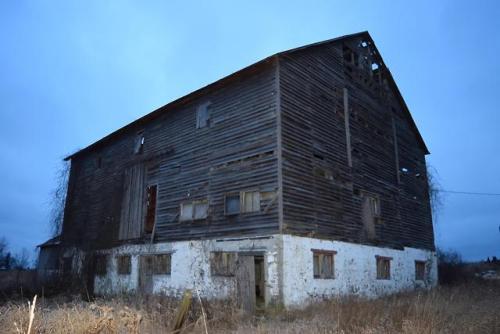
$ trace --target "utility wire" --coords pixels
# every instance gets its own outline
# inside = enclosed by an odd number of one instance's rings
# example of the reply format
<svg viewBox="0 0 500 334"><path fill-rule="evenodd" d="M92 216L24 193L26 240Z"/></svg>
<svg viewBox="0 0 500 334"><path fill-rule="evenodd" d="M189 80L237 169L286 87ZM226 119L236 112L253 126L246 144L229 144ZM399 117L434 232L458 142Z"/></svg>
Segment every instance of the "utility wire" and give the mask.
<svg viewBox="0 0 500 334"><path fill-rule="evenodd" d="M440 189L438 191L440 192L456 194L474 195L485 196L500 196L500 193L493 193L477 192L473 192L457 191Z"/></svg>

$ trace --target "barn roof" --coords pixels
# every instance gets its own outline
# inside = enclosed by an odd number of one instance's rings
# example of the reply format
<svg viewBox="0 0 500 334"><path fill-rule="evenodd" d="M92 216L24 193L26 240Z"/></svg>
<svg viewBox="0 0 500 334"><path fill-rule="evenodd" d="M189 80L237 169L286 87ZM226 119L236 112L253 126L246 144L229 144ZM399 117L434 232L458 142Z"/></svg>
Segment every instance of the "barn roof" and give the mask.
<svg viewBox="0 0 500 334"><path fill-rule="evenodd" d="M198 97L228 84L240 78L256 72L262 66L270 62L277 57L308 49L357 37L364 37L370 42L374 49L380 63L386 70L389 84L395 93L397 98L403 107L407 119L417 138L421 147L427 155L429 152L423 139L399 90L391 73L385 64L376 47L375 44L368 31L364 31L357 33L346 35L323 41L302 46L277 53L263 59L203 87L173 101L157 109L113 132L99 140L88 146L64 158L65 162L83 153L96 149L112 139L129 130L146 123L156 118L162 114L175 108L190 102Z"/></svg>

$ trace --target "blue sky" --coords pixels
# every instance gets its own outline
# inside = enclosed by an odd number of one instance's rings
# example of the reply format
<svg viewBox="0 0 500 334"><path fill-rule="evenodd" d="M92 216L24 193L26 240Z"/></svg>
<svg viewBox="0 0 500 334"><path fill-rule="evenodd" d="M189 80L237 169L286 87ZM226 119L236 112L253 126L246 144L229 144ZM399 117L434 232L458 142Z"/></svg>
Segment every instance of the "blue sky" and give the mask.
<svg viewBox="0 0 500 334"><path fill-rule="evenodd" d="M500 193L500 114L497 100L500 94L500 4L495 1L466 2L462 1L379 1L375 2L347 1L199 1L29 1L17 0L0 3L0 199L0 236L4 235L15 249L31 248L48 238L49 193L55 187L55 175L62 157L97 140L105 135L168 102L276 52L342 35L366 30L370 32L395 79L431 152L428 161L438 172L441 186L450 190ZM446 194L436 222L436 242L439 247L456 249L469 261L493 255L500 256L500 196L481 196Z"/></svg>

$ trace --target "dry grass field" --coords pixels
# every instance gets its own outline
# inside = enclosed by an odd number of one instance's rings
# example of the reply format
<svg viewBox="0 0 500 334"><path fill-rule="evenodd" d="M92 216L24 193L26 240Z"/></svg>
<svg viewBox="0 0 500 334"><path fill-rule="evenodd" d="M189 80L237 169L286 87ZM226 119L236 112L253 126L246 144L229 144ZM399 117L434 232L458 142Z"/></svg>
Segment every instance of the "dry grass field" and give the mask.
<svg viewBox="0 0 500 334"><path fill-rule="evenodd" d="M241 314L229 303L211 303L203 302L206 319L202 315L199 301L195 297L182 333L371 333L500 333L500 281L493 282L475 282L449 287L440 287L430 291L411 292L372 300L353 298L321 302L300 311L269 311L264 315L253 317L247 317ZM98 299L92 302L86 302L74 297L56 297L49 299L39 297L34 312L34 318L31 333L170 333L179 301L158 297L143 299L132 297L122 297L111 299ZM29 321L28 299L4 302L0 307L0 333L26 333Z"/></svg>

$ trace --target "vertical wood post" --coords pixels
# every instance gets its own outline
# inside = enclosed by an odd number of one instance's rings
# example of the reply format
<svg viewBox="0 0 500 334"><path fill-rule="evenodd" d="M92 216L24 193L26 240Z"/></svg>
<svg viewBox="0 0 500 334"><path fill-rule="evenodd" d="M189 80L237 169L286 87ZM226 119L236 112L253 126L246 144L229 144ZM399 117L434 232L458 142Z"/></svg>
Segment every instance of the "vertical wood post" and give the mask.
<svg viewBox="0 0 500 334"><path fill-rule="evenodd" d="M350 125L349 114L348 88L343 88L344 114L345 123L346 143L347 157L348 167L352 167L351 145Z"/></svg>

